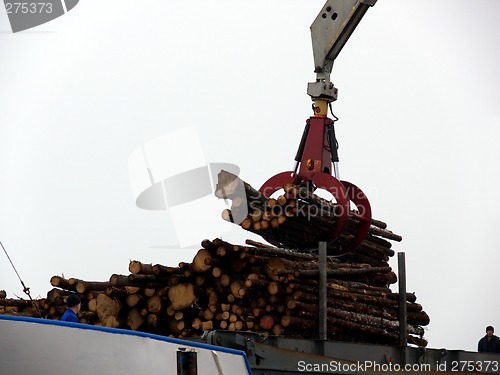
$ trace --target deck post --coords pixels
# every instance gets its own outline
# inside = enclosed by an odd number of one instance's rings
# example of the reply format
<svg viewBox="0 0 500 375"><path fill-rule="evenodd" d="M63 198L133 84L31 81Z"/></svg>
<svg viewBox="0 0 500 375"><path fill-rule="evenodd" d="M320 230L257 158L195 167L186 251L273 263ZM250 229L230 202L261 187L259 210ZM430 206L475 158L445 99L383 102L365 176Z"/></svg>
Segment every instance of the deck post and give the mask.
<svg viewBox="0 0 500 375"><path fill-rule="evenodd" d="M327 249L326 242L320 242L319 245L319 340L327 340Z"/></svg>

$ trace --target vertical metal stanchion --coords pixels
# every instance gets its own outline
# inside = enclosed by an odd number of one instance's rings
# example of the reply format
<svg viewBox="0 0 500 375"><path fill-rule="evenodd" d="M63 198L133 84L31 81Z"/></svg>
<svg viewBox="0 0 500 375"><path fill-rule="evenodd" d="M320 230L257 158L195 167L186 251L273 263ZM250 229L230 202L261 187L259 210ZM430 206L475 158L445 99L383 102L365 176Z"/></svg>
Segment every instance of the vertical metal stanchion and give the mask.
<svg viewBox="0 0 500 375"><path fill-rule="evenodd" d="M320 242L319 245L319 340L327 340L327 249L326 242Z"/></svg>
<svg viewBox="0 0 500 375"><path fill-rule="evenodd" d="M400 330L399 335L400 339L399 345L406 348L407 342L407 315L406 292L406 280L405 257L405 252L398 252L398 263L399 297L399 320Z"/></svg>

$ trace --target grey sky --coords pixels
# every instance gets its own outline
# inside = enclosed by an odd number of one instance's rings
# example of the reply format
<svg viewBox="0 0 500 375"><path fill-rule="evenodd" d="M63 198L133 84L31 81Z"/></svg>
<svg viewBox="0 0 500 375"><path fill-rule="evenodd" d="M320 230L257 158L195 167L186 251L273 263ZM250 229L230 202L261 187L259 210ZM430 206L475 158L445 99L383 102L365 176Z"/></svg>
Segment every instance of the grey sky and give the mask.
<svg viewBox="0 0 500 375"><path fill-rule="evenodd" d="M196 126L207 162L229 162L241 167L241 177L257 187L273 174L290 169L311 105L305 86L314 78L309 28L324 2L319 0L257 1L172 1L84 0L65 16L26 32L11 34L6 13L0 10L0 238L34 296L44 296L50 288L50 276L58 274L90 280L107 280L112 273L127 273L129 259L171 265L192 259L195 249L174 250L177 243L169 212L140 210L134 204L128 169L128 156L146 142L186 126ZM500 233L500 167L500 84L498 47L500 2L492 0L380 0L367 14L338 58L331 77L340 93L333 110L340 119L337 126L341 176L364 189L370 200L375 218L388 222L390 229L403 236L403 243L393 245L396 251L406 251L408 291L413 291L431 319L426 335L431 347L474 350L487 325L500 326L500 306L497 293ZM0 254L0 288L23 297L22 289L4 254ZM236 228L223 237L240 244L250 235ZM211 220L219 220L220 212L213 212ZM209 234L213 239L222 233Z"/></svg>

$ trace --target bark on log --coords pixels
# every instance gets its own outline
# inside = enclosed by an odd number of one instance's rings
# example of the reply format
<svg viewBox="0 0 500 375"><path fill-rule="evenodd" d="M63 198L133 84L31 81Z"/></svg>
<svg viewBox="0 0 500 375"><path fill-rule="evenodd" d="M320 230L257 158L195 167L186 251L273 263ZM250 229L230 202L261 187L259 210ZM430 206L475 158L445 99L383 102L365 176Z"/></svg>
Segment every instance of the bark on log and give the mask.
<svg viewBox="0 0 500 375"><path fill-rule="evenodd" d="M56 287L70 291L76 291L76 283L70 283L70 280L65 278L61 276L52 276L50 280L51 285L55 287Z"/></svg>
<svg viewBox="0 0 500 375"><path fill-rule="evenodd" d="M18 299L6 299L0 298L0 306L14 306L20 308L32 307L32 302L28 300Z"/></svg>
<svg viewBox="0 0 500 375"><path fill-rule="evenodd" d="M91 281L86 281L80 280L76 283L75 287L75 291L78 293L82 294L88 291L104 291L110 286L109 282Z"/></svg>
<svg viewBox="0 0 500 375"><path fill-rule="evenodd" d="M246 203L251 201L263 205L267 202L267 198L261 193L232 173L225 171L221 171L218 176L218 182L214 193L217 198L224 199L242 198Z"/></svg>
<svg viewBox="0 0 500 375"><path fill-rule="evenodd" d="M131 260L129 263L129 271L133 274L148 274L153 275L155 274L155 270L152 264L146 264L136 260Z"/></svg>
<svg viewBox="0 0 500 375"><path fill-rule="evenodd" d="M344 276L353 276L370 274L379 273L388 273L392 271L392 267L368 267L366 268L359 268L355 269L349 268L333 270L327 271L327 277L332 278ZM298 273L298 277L309 278L315 278L319 277L319 270L299 270Z"/></svg>

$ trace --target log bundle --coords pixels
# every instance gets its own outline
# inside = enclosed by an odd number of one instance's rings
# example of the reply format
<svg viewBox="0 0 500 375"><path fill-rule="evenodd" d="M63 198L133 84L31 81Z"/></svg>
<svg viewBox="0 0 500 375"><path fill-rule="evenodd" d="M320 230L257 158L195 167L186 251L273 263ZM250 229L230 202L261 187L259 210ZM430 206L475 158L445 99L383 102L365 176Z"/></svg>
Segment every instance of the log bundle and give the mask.
<svg viewBox="0 0 500 375"><path fill-rule="evenodd" d="M290 183L283 186L282 194L274 198L267 197L233 174L225 171L219 172L217 188L214 194L221 199L228 199L232 201L231 209L227 209L222 212L222 219L239 225L244 229L259 235L271 243L279 247L295 249L302 251L317 249L319 240L328 241L330 234L334 232L337 212L340 208L335 203L320 197L312 192L304 186L297 186ZM343 261L365 263L375 266L387 266L389 258L394 255L389 240L401 242L402 237L387 229L387 224L381 221L372 219L368 234L358 247L351 251L346 250L348 245L355 237L360 222L356 220L352 210L345 228L338 239L328 244L328 253L340 257Z"/></svg>
<svg viewBox="0 0 500 375"><path fill-rule="evenodd" d="M318 258L315 254L292 251L247 240L246 245L234 245L219 239L202 241L200 249L190 263L184 261L175 267L147 264L134 260L129 263L129 275L112 274L106 282L94 282L55 276L51 278L52 289L43 300L29 301L0 298L0 313L59 319L65 309L66 298L71 293L78 293L83 301L79 317L82 323L142 331L179 338L198 337L206 330L219 329L236 331L245 330L270 334L315 339L318 333ZM383 344L397 344L399 339L398 294L391 291L389 286L397 278L390 267L358 262L345 262L335 258L329 258L327 276L327 315L328 339ZM429 318L417 302L414 294L408 293L406 297L408 316L408 342L426 346L423 327L429 323Z"/></svg>

